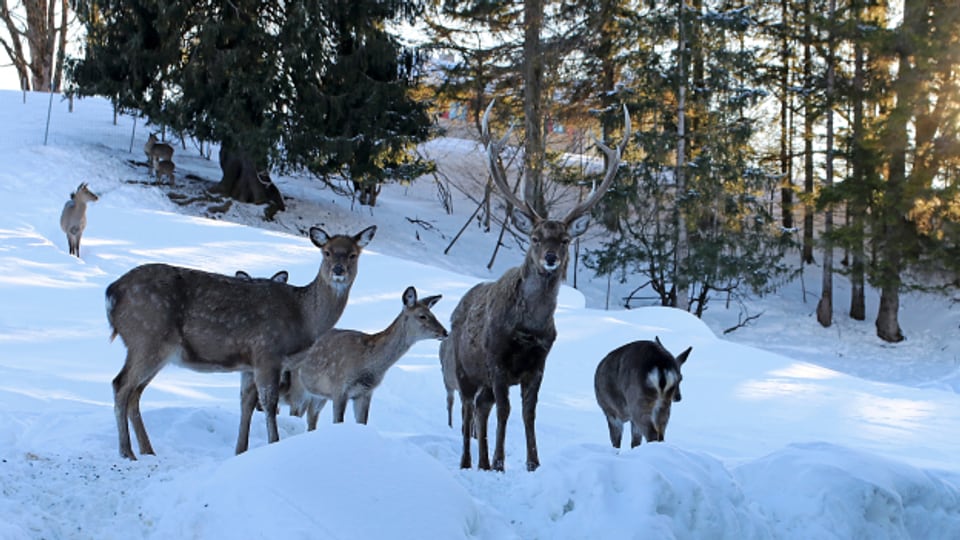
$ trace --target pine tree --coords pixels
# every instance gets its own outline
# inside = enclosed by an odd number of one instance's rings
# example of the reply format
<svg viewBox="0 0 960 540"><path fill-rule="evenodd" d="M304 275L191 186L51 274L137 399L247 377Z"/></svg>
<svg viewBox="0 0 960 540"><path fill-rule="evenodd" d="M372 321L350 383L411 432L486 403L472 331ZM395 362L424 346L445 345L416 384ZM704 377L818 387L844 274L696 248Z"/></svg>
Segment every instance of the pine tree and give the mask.
<svg viewBox="0 0 960 540"><path fill-rule="evenodd" d="M269 179L269 171L302 167L318 175L346 174L357 184L363 203L374 204L377 184L412 164L406 150L427 136L428 119L424 105L411 99L408 94L418 72L416 52L404 50L385 28L386 20L415 17L422 6L416 1L282 2L278 0L188 1L100 0L77 3L78 16L88 30L84 56L74 62L71 72L81 95L106 95L122 110L139 112L156 124L168 126L176 132L221 143L221 191L246 202L271 201L282 208L282 199Z"/></svg>

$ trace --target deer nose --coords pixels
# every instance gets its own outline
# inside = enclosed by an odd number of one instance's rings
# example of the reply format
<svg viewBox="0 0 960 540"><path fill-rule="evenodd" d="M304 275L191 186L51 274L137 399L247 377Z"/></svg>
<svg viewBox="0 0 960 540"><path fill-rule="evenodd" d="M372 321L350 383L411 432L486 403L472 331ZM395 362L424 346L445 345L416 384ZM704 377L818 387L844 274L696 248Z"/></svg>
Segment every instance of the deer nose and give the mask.
<svg viewBox="0 0 960 540"><path fill-rule="evenodd" d="M547 265L552 267L556 266L558 258L557 254L552 251L548 251L544 256L544 260Z"/></svg>
<svg viewBox="0 0 960 540"><path fill-rule="evenodd" d="M332 271L334 275L341 276L345 274L345 269L343 265L341 264L337 264L333 266Z"/></svg>

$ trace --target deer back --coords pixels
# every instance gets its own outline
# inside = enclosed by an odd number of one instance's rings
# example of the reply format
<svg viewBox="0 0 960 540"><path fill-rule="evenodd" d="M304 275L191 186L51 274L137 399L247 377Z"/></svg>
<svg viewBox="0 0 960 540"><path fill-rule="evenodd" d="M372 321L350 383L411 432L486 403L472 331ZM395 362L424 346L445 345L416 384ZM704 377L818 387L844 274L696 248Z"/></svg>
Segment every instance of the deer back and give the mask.
<svg viewBox="0 0 960 540"><path fill-rule="evenodd" d="M623 421L640 422L643 415L649 415L657 408L666 412L661 418L669 418L669 410L672 402L681 400L680 385L682 378L681 368L692 350L691 346L675 357L657 341L640 340L626 344L608 353L599 364L595 373L595 390L597 401L607 416L617 418Z"/></svg>
<svg viewBox="0 0 960 540"><path fill-rule="evenodd" d="M321 333L331 328L342 313L356 273L359 253L372 237L377 228L371 227L352 237L344 235L331 236L315 226L311 231L311 239L324 253L316 279L302 288L271 280L239 278L164 264L147 264L133 269L107 288L108 316L115 333L120 335L129 349L159 339L170 349L181 349L181 360L190 367L201 371L251 368L255 358L281 357L306 347Z"/></svg>

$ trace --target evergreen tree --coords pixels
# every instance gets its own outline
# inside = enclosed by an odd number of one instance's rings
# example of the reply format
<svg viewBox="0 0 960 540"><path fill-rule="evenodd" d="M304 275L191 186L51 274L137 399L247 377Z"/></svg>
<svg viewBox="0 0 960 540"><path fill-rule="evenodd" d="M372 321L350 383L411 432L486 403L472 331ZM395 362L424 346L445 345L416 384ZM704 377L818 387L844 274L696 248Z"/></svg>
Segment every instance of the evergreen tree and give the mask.
<svg viewBox="0 0 960 540"><path fill-rule="evenodd" d="M223 175L218 189L238 199L250 202L272 201L282 208L282 200L269 178L269 169L305 168L318 175L346 174L356 183L363 204L374 204L377 184L414 164L406 151L427 136L426 106L411 99L408 93L417 75L418 59L414 51L403 50L385 28L386 21L417 16L422 6L415 0L376 1L284 2L277 0L190 1L174 0L93 0L78 2L77 12L88 33L84 56L73 63L71 72L81 95L107 95L121 110L136 111L176 132L221 143L220 163Z"/></svg>
<svg viewBox="0 0 960 540"><path fill-rule="evenodd" d="M601 274L642 275L638 288L649 286L666 306L685 305L678 297L684 289L681 280L689 284L691 312L702 315L713 292L766 291L787 270L780 262L789 239L780 235L773 215L764 207L762 194L777 187L777 176L757 166L756 155L749 146L757 124L747 113L765 93L756 83L757 64L747 36L758 28L748 9L722 10L711 4L691 4L685 12L673 5L657 6L640 16L661 30L679 28L677 16L684 13L684 46L679 49L663 46L664 34L648 46L648 61L630 66L637 98L631 105L637 130L637 150L629 158L633 165L630 177L603 199L604 223L612 233L601 249L588 252L587 264ZM677 130L681 110L689 120L684 130ZM681 109L680 88L689 87L685 106ZM684 159L677 160L679 144L685 144ZM674 29L671 39L678 44L680 34ZM685 251L677 239L687 238ZM684 185L679 185L678 162Z"/></svg>

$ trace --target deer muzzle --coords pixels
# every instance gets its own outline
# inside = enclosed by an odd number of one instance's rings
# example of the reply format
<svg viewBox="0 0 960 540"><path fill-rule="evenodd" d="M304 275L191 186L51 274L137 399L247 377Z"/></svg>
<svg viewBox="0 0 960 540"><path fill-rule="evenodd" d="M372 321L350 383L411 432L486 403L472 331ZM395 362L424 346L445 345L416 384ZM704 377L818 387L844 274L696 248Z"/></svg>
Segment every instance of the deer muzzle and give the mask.
<svg viewBox="0 0 960 540"><path fill-rule="evenodd" d="M556 253L552 251L549 251L544 255L542 263L545 270L549 271L553 271L557 269L559 265L559 258Z"/></svg>

